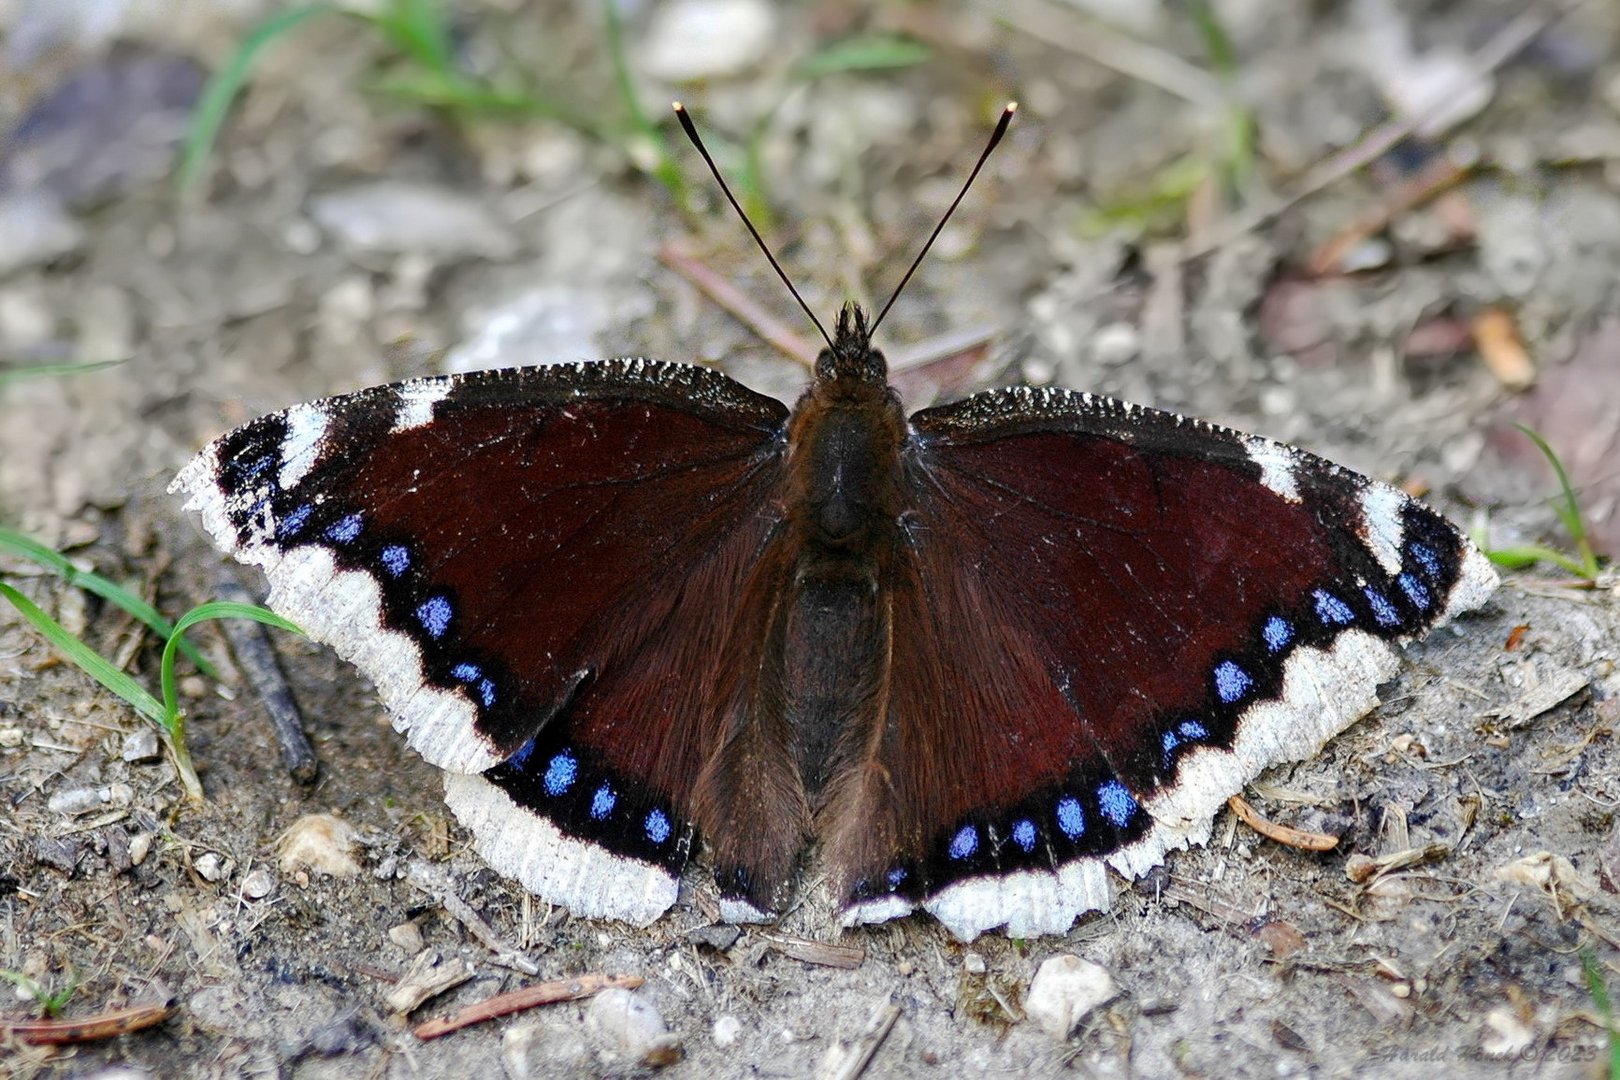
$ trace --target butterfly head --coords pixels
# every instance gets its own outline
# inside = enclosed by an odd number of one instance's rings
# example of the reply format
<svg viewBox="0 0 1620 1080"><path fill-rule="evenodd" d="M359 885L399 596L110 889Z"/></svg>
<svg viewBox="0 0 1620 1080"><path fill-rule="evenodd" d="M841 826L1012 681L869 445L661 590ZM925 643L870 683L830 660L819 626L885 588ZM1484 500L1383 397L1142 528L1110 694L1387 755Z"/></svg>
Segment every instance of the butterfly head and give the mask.
<svg viewBox="0 0 1620 1080"><path fill-rule="evenodd" d="M819 382L850 380L883 384L887 382L887 366L883 354L870 345L870 325L866 312L858 305L852 302L846 304L840 312L831 348L822 350L816 361L815 374Z"/></svg>

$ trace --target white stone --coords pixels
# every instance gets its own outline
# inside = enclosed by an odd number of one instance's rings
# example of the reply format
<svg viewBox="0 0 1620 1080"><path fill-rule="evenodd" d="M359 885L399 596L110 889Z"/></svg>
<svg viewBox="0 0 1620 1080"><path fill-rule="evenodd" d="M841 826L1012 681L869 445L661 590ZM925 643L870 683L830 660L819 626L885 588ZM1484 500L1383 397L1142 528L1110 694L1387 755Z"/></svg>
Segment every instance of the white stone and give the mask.
<svg viewBox="0 0 1620 1080"><path fill-rule="evenodd" d="M601 1056L609 1065L632 1066L666 1064L675 1058L677 1042L668 1032L658 1011L647 999L627 989L612 986L595 996L586 1010L585 1031Z"/></svg>
<svg viewBox="0 0 1620 1080"><path fill-rule="evenodd" d="M247 900L259 900L269 895L274 890L274 880L266 869L260 867L252 870L244 878L241 885L241 895Z"/></svg>
<svg viewBox="0 0 1620 1080"><path fill-rule="evenodd" d="M205 852L194 861L193 868L198 875L206 881L216 883L224 879L229 873L232 865L232 861L214 852Z"/></svg>
<svg viewBox="0 0 1620 1080"><path fill-rule="evenodd" d="M157 734L151 727L143 726L131 732L123 740L121 750L122 760L133 764L148 763L160 760L161 748Z"/></svg>
<svg viewBox="0 0 1620 1080"><path fill-rule="evenodd" d="M657 7L641 55L642 69L648 76L673 82L686 82L737 75L761 62L773 47L776 18L771 5L761 0L673 0Z"/></svg>
<svg viewBox="0 0 1620 1080"><path fill-rule="evenodd" d="M1075 956L1065 954L1051 957L1041 963L1031 984L1025 1004L1026 1015L1054 1038L1067 1039L1087 1013L1118 995L1118 989L1110 974L1099 965Z"/></svg>
<svg viewBox="0 0 1620 1080"><path fill-rule="evenodd" d="M742 1027L741 1022L734 1016L728 1014L717 1018L713 1026L713 1039L717 1047L727 1048L735 1044L740 1039Z"/></svg>
<svg viewBox="0 0 1620 1080"><path fill-rule="evenodd" d="M359 873L360 867L353 854L354 834L352 827L340 818L329 814L311 814L300 818L283 834L278 844L278 857L281 870L286 874L304 868L335 877L349 877Z"/></svg>

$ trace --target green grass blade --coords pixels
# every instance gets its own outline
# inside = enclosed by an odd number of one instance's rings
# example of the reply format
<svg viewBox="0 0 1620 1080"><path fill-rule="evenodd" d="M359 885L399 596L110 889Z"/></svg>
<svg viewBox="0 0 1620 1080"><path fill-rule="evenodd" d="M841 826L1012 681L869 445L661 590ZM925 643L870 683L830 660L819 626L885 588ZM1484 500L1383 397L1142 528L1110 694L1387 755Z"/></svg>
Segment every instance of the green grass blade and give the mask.
<svg viewBox="0 0 1620 1080"><path fill-rule="evenodd" d="M160 722L182 783L189 797L196 802L203 802L203 792L192 761L186 739L185 716L179 708L174 668L176 647L187 629L205 620L238 617L247 618L301 634L298 627L275 613L254 605L225 601L216 601L198 605L179 619L164 648L160 670L160 681L162 697Z"/></svg>
<svg viewBox="0 0 1620 1080"><path fill-rule="evenodd" d="M429 70L448 74L455 68L450 24L440 3L435 0L392 0L381 13L364 17L381 31L396 49Z"/></svg>
<svg viewBox="0 0 1620 1080"><path fill-rule="evenodd" d="M1588 579L1595 579L1600 571L1595 553L1590 543L1578 500L1560 459L1545 439L1533 429L1523 424L1514 425L1535 444L1553 468L1559 483L1561 495L1554 503L1555 512L1575 543L1580 560L1571 572Z"/></svg>
<svg viewBox="0 0 1620 1080"><path fill-rule="evenodd" d="M78 363L48 364L0 368L0 389L10 384L31 378L72 376L94 372L117 366L127 362L123 359Z"/></svg>
<svg viewBox="0 0 1620 1080"><path fill-rule="evenodd" d="M1484 552L1492 563L1507 569L1521 569L1545 562L1559 566L1577 577L1588 578L1585 567L1580 562L1561 552L1539 545L1526 545L1508 548L1490 549Z"/></svg>
<svg viewBox="0 0 1620 1080"><path fill-rule="evenodd" d="M635 136L651 150L655 157L650 173L670 192L684 213L689 209L689 202L685 178L670 152L662 131L649 117L636 94L627 57L621 24L615 0L602 0L608 48L616 83L630 118ZM633 151L630 155L633 162L637 156Z"/></svg>
<svg viewBox="0 0 1620 1080"><path fill-rule="evenodd" d="M175 624L165 645L160 672L162 692L162 722L178 737L183 734L183 724L178 720L179 714L174 672L174 653L186 630L203 621L231 618L246 618L297 634L304 633L297 625L277 614L259 606L231 601L214 601L199 605L182 616Z"/></svg>
<svg viewBox="0 0 1620 1080"><path fill-rule="evenodd" d="M0 596L6 599L54 646L75 664L154 723L161 725L164 721L163 705L131 677L117 668L69 632L20 592L11 586L0 581Z"/></svg>
<svg viewBox="0 0 1620 1080"><path fill-rule="evenodd" d="M211 76L192 115L176 175L177 186L182 193L190 191L199 179L234 99L246 81L253 65L262 51L304 23L317 16L342 13L342 9L328 3L314 3L292 7L272 15L261 22L249 33L226 65Z"/></svg>
<svg viewBox="0 0 1620 1080"><path fill-rule="evenodd" d="M884 35L862 35L836 42L804 59L793 70L793 76L807 81L845 72L891 70L917 65L931 58L932 52L927 46L909 39Z"/></svg>
<svg viewBox="0 0 1620 1080"><path fill-rule="evenodd" d="M1596 1011L1603 1022L1609 1050L1607 1075L1612 1080L1620 1080L1620 1039L1616 1038L1616 1027L1611 1002L1602 972L1590 949L1582 949L1581 961L1587 987Z"/></svg>
<svg viewBox="0 0 1620 1080"><path fill-rule="evenodd" d="M139 597L100 575L78 569L64 556L50 548L12 530L0 528L0 549L25 557L53 571L69 584L91 593L113 604L144 624L161 637L168 638L175 629L155 608ZM218 672L189 641L181 641L180 648L202 673L211 678L218 678Z"/></svg>

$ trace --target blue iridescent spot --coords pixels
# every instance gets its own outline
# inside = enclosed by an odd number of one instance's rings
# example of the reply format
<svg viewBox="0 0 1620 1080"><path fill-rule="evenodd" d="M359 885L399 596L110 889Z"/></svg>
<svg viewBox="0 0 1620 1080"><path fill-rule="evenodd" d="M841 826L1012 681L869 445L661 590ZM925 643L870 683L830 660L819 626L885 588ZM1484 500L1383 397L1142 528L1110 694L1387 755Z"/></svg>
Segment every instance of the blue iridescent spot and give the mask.
<svg viewBox="0 0 1620 1080"><path fill-rule="evenodd" d="M1262 630L1262 637L1269 651L1273 653L1279 652L1290 644L1294 633L1292 625L1285 619L1280 616L1272 615L1266 622Z"/></svg>
<svg viewBox="0 0 1620 1080"><path fill-rule="evenodd" d="M471 682L481 677L481 670L478 666L465 662L461 662L452 667L450 671L451 676L459 681L466 682Z"/></svg>
<svg viewBox="0 0 1620 1080"><path fill-rule="evenodd" d="M1181 744L1182 740L1175 731L1164 731L1161 736L1161 743L1164 761L1167 765L1171 761L1175 751Z"/></svg>
<svg viewBox="0 0 1620 1080"><path fill-rule="evenodd" d="M282 518L277 527L277 538L285 538L297 535L306 525L313 511L312 504L305 503L300 505Z"/></svg>
<svg viewBox="0 0 1620 1080"><path fill-rule="evenodd" d="M1246 695L1253 686L1253 679L1233 661L1227 660L1217 664L1213 671L1213 676L1217 694L1223 703L1232 704Z"/></svg>
<svg viewBox="0 0 1620 1080"><path fill-rule="evenodd" d="M1438 554L1432 549L1425 545L1418 543L1412 543L1408 550L1412 558L1419 563L1431 580L1438 580L1442 575L1442 567Z"/></svg>
<svg viewBox="0 0 1620 1080"><path fill-rule="evenodd" d="M476 685L481 703L486 709L494 707L497 697L496 688L494 682L486 677L478 681Z"/></svg>
<svg viewBox="0 0 1620 1080"><path fill-rule="evenodd" d="M361 515L357 513L348 515L327 528L325 535L328 539L339 544L350 544L361 534L363 522Z"/></svg>
<svg viewBox="0 0 1620 1080"><path fill-rule="evenodd" d="M531 739L527 742L506 760L506 765L515 770L522 770L532 756L536 746L535 740Z"/></svg>
<svg viewBox="0 0 1620 1080"><path fill-rule="evenodd" d="M275 459L269 455L263 455L246 464L242 469L242 474L245 480L250 481L256 479L275 463Z"/></svg>
<svg viewBox="0 0 1620 1080"><path fill-rule="evenodd" d="M1363 591L1379 624L1386 627L1393 627L1400 624L1400 615L1391 602L1381 593L1370 586L1365 586Z"/></svg>
<svg viewBox="0 0 1620 1080"><path fill-rule="evenodd" d="M968 858L977 851L979 842L976 828L971 825L964 825L952 838L948 847L948 853L951 858L959 860Z"/></svg>
<svg viewBox="0 0 1620 1080"><path fill-rule="evenodd" d="M646 836L654 845L660 845L669 839L672 829L668 816L661 809L654 809L649 811L644 820L644 828Z"/></svg>
<svg viewBox="0 0 1620 1080"><path fill-rule="evenodd" d="M445 596L432 596L416 608L416 617L430 638L438 639L447 632L453 612L451 602Z"/></svg>
<svg viewBox="0 0 1620 1080"><path fill-rule="evenodd" d="M1431 603L1432 597L1427 588L1410 573L1404 571L1397 576L1396 581L1399 586L1415 606L1422 610L1427 610Z"/></svg>
<svg viewBox="0 0 1620 1080"><path fill-rule="evenodd" d="M1202 741L1209 737L1209 730L1199 720L1185 720L1177 727L1182 738L1189 741Z"/></svg>
<svg viewBox="0 0 1620 1080"><path fill-rule="evenodd" d="M409 550L401 545L390 545L381 551L381 561L389 576L397 578L404 574L409 568L411 560Z"/></svg>
<svg viewBox="0 0 1620 1080"><path fill-rule="evenodd" d="M1118 780L1111 780L1100 785L1097 792L1100 809L1105 817L1117 827L1123 827L1128 824L1137 811L1138 805L1136 801Z"/></svg>
<svg viewBox="0 0 1620 1080"><path fill-rule="evenodd" d="M546 793L555 798L565 793L571 788L578 776L578 762L571 753L564 751L553 757L549 763L543 781Z"/></svg>
<svg viewBox="0 0 1620 1080"><path fill-rule="evenodd" d="M885 878L891 891L897 889L905 880L907 876L907 871L902 867L897 867L890 870Z"/></svg>
<svg viewBox="0 0 1620 1080"><path fill-rule="evenodd" d="M1084 833L1086 828L1084 811L1079 801L1072 796L1063 796L1056 805L1056 820L1061 831L1071 840L1078 840Z"/></svg>
<svg viewBox="0 0 1620 1080"><path fill-rule="evenodd" d="M604 782L594 793L589 812L591 819L597 821L605 820L611 813L617 801L616 794L608 783Z"/></svg>
<svg viewBox="0 0 1620 1080"><path fill-rule="evenodd" d="M1026 853L1033 852L1037 839L1037 831L1033 822L1023 818L1014 824L1011 833L1014 843Z"/></svg>
<svg viewBox="0 0 1620 1080"><path fill-rule="evenodd" d="M1343 600L1324 590L1316 590L1314 594L1316 614L1325 625L1347 625L1353 622L1355 618L1354 612Z"/></svg>

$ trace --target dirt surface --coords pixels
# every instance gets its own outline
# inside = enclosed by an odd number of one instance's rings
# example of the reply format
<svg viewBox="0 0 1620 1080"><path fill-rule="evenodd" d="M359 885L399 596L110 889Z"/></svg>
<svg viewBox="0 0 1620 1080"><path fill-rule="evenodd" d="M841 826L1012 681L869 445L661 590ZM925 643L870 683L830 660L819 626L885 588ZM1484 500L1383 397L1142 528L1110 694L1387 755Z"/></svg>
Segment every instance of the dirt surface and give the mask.
<svg viewBox="0 0 1620 1080"><path fill-rule="evenodd" d="M1598 1076L1606 1040L1581 970L1583 951L1620 988L1620 770L1616 594L1543 567L1509 575L1490 607L1414 648L1382 706L1309 762L1267 774L1249 800L1274 819L1343 836L1326 855L1282 847L1223 815L1210 847L1182 854L1061 939L959 943L922 917L844 934L811 902L773 929L716 934L697 888L650 930L570 919L484 868L441 803L439 777L393 734L368 688L327 650L282 635L273 639L321 762L313 786L286 775L261 701L212 625L197 636L225 679L181 682L207 804L188 804L168 763L124 750L142 723L0 605L0 968L56 991L77 982L66 1017L173 998L174 1017L146 1031L67 1050L0 1043L0 1070L22 1075L524 1077L636 1072L587 1002L556 1005L421 1043L384 997L424 953L471 966L472 978L411 1014L416 1022L534 981L600 971L644 977L636 996L661 1014L669 1075L836 1075L846 1048L898 1006L866 1075L1288 1076ZM1569 543L1546 500L1554 481L1517 447L1509 420L1527 414L1571 461L1596 528L1615 528L1614 399L1600 396L1620 361L1620 8L1584 4L1488 75L1466 59L1535 13L1520 3L1214 4L1234 48L1229 91L1252 111L1259 137L1235 197L1206 182L1143 226L1146 192L1229 158L1230 112L1194 25L1178 4L704 5L723 48L672 54L709 69L682 85L654 4L627 6L628 55L646 103L679 95L734 148L756 125L775 246L817 312L887 294L968 167L1001 100L1023 102L1014 131L884 328L891 355L959 331L990 347L905 374L911 404L1017 380L1059 383L1192 413L1286 440L1414 489L1497 544ZM671 241L797 329L797 315L682 144L692 209L628 163L626 146L560 125L429 113L365 89L390 57L356 22L318 19L264 57L196 196L177 201L163 169L203 73L220 65L263 6L233 3L1 4L0 114L13 132L0 154L0 360L126 360L107 371L0 384L0 519L178 613L221 592L222 561L163 489L196 447L232 425L290 403L435 369L635 354L714 363L761 390L791 397L805 374L657 259ZM620 118L596 4L460 4L465 63L520 62L578 109ZM159 649L117 611L13 558L0 572L97 650L155 688ZM1120 989L1062 1041L1023 1017L1035 967L1065 952L1101 965ZM1286 205L1319 164L1409 106L1422 118L1473 100L1475 115ZM909 34L928 50L914 67L794 80L790 66L848 34ZM356 832L353 877L281 866L277 838L314 813L337 815ZM1516 390L1511 343L1477 327L1494 310L1522 337L1539 385ZM1441 193L1403 208L1402 194L1446 157L1470 166ZM1141 52L1112 45L1083 11L1112 8ZM1360 220L1374 223L1335 259L1323 245ZM0 1016L27 1018L34 1003L5 989ZM403 333L451 353L389 348Z"/></svg>

